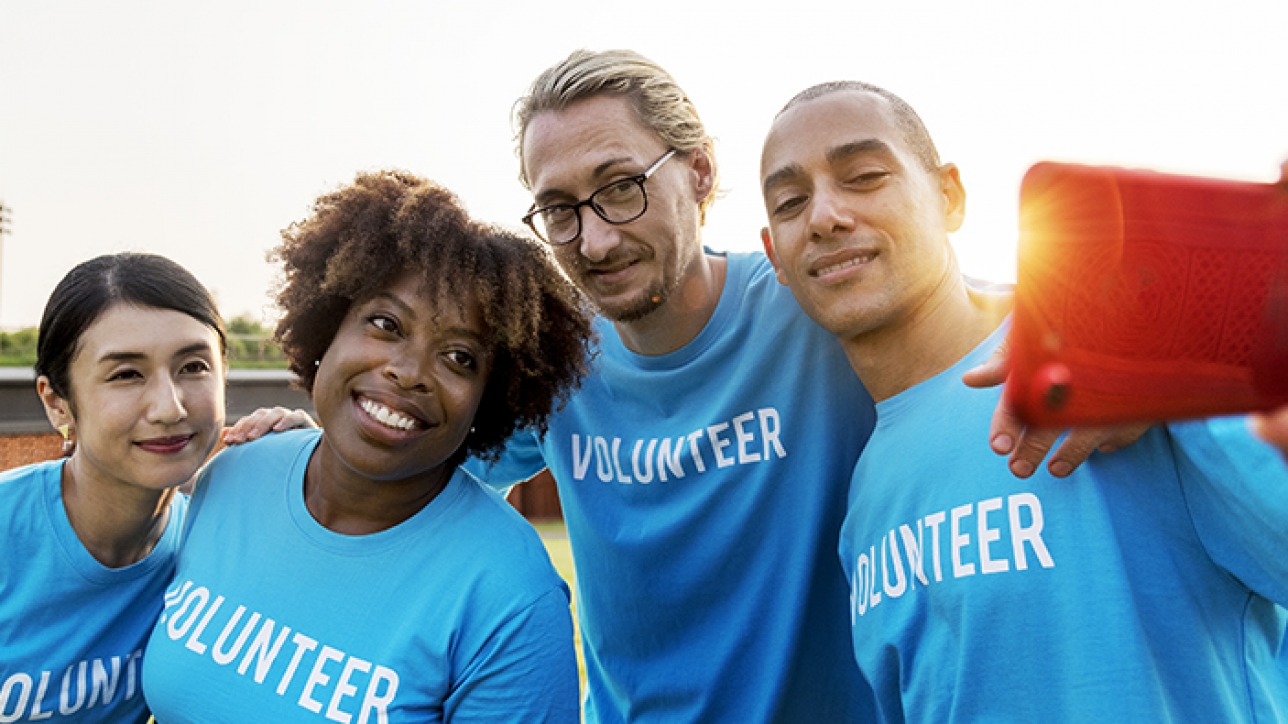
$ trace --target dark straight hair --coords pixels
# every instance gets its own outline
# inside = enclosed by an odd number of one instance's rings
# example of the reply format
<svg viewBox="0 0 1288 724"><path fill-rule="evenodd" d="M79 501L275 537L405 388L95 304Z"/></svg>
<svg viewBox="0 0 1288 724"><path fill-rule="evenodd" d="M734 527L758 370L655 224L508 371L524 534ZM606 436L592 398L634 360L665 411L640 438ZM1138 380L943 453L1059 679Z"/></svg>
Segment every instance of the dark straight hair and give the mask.
<svg viewBox="0 0 1288 724"><path fill-rule="evenodd" d="M190 272L168 258L152 254L127 252L100 256L77 265L58 283L45 306L39 330L35 373L47 377L54 392L64 399L71 401L69 368L78 351L81 336L109 308L118 303L181 312L210 327L219 337L221 354L226 354L226 339L223 320L209 292Z"/></svg>

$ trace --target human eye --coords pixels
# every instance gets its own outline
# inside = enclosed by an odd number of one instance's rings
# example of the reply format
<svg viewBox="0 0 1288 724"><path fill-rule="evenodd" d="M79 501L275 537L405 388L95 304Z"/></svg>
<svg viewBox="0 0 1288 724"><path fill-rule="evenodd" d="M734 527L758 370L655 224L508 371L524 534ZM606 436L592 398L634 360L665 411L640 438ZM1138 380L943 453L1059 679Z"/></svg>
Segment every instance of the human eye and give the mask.
<svg viewBox="0 0 1288 724"><path fill-rule="evenodd" d="M212 367L211 363L204 359L197 358L189 361L182 365L179 370L180 374L191 375L198 375L205 374L211 371Z"/></svg>
<svg viewBox="0 0 1288 724"><path fill-rule="evenodd" d="M143 375L139 370L128 367L112 370L107 376L107 382L125 382L142 379Z"/></svg>
<svg viewBox="0 0 1288 724"><path fill-rule="evenodd" d="M603 187L595 194L596 201L601 204L619 204L632 201L638 194L639 186L634 176L618 180Z"/></svg>
<svg viewBox="0 0 1288 724"><path fill-rule="evenodd" d="M775 201L771 213L776 218L789 218L799 212L808 198L803 194L791 194L786 195Z"/></svg>
<svg viewBox="0 0 1288 724"><path fill-rule="evenodd" d="M574 233L578 223L576 207L562 204L547 207L539 211L537 217L540 225L544 227L546 234L556 237L563 237ZM554 239L558 241L562 239Z"/></svg>
<svg viewBox="0 0 1288 724"><path fill-rule="evenodd" d="M538 212L547 224L556 225L561 225L569 223L574 216L573 205L562 204L545 207Z"/></svg>
<svg viewBox="0 0 1288 724"><path fill-rule="evenodd" d="M369 326L374 329L377 333L388 335L395 335L399 333L400 329L397 319L388 314L382 313L374 313L367 315L366 320Z"/></svg>
<svg viewBox="0 0 1288 724"><path fill-rule="evenodd" d="M864 169L851 174L846 183L853 187L864 189L880 186L890 175L888 171L875 169Z"/></svg>
<svg viewBox="0 0 1288 724"><path fill-rule="evenodd" d="M477 371L479 367L478 359L474 353L467 349L463 348L451 348L444 353L446 358L453 366L470 371Z"/></svg>

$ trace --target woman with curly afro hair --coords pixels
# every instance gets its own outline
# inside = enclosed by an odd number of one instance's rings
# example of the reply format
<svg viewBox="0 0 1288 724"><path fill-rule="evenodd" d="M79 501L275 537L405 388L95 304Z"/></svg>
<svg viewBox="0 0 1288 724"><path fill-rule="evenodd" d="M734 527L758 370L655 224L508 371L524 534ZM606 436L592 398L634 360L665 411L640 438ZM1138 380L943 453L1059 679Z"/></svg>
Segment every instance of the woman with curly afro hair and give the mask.
<svg viewBox="0 0 1288 724"><path fill-rule="evenodd" d="M362 173L352 185L319 198L310 217L287 228L275 256L284 266L277 335L296 375L312 397L322 428L282 433L224 451L204 469L193 495L180 563L144 663L144 689L157 721L316 721L319 714L343 722L579 721L568 589L557 576L535 531L496 494L457 466L467 456L492 459L517 427L544 430L546 419L586 373L592 337L589 310L538 244L470 219L450 191L404 172Z"/></svg>

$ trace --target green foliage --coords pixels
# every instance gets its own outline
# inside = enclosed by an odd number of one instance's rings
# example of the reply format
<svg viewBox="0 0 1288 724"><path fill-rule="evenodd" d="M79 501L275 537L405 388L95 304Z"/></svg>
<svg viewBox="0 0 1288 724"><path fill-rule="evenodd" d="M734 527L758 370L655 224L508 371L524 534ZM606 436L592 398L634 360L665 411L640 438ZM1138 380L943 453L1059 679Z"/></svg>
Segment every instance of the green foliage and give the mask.
<svg viewBox="0 0 1288 724"><path fill-rule="evenodd" d="M246 316L238 316L227 321L228 350L230 366L240 368L284 368L288 365L280 348L271 339L272 334L261 323Z"/></svg>
<svg viewBox="0 0 1288 724"><path fill-rule="evenodd" d="M36 360L37 340L37 329L33 327L11 332L0 331L0 365L9 366L33 366Z"/></svg>
<svg viewBox="0 0 1288 724"><path fill-rule="evenodd" d="M230 334L265 337L271 336L270 332L264 328L261 323L252 319L248 316L242 315L226 321L227 332Z"/></svg>
<svg viewBox="0 0 1288 724"><path fill-rule="evenodd" d="M245 317L238 317L228 321L228 353L230 366L234 368L286 368L287 364L281 350L271 339L271 333L258 322ZM0 366L33 366L36 360L38 328L32 327L10 332L0 331Z"/></svg>

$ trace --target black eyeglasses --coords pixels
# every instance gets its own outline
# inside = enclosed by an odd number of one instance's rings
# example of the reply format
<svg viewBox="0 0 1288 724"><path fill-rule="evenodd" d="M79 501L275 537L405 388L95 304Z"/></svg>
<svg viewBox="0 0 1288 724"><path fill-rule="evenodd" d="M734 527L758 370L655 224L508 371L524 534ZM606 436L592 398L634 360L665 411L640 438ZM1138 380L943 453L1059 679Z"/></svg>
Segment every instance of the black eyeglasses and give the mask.
<svg viewBox="0 0 1288 724"><path fill-rule="evenodd" d="M646 170L639 174L619 179L597 189L584 200L574 203L554 204L530 210L522 219L544 242L554 245L562 245L573 241L581 235L581 207L588 206L605 222L616 225L630 222L642 216L647 209L647 197L644 182L675 153L676 149L670 149Z"/></svg>

